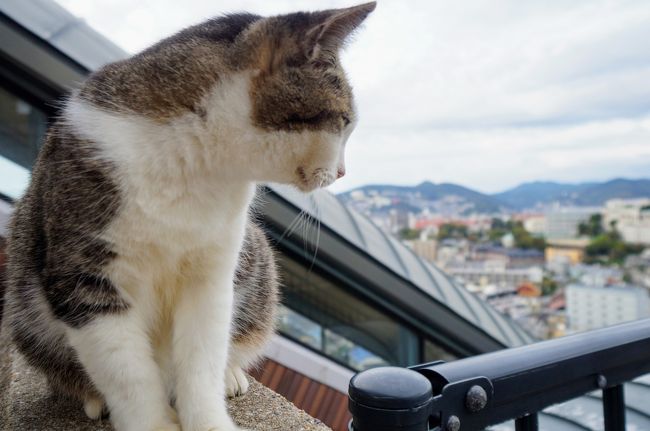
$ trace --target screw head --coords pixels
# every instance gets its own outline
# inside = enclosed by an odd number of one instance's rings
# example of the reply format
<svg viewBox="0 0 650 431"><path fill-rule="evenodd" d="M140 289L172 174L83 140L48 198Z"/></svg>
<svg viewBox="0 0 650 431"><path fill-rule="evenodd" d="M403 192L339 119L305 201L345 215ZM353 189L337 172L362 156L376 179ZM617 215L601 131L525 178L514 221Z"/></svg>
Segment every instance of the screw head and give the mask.
<svg viewBox="0 0 650 431"><path fill-rule="evenodd" d="M597 384L600 389L604 389L607 387L607 383L608 385L607 379L604 375L600 374L599 374L597 378Z"/></svg>
<svg viewBox="0 0 650 431"><path fill-rule="evenodd" d="M466 395L465 403L467 408L472 412L477 412L483 409L487 405L488 399L487 394L485 390L482 386L478 385L473 385L468 391Z"/></svg>
<svg viewBox="0 0 650 431"><path fill-rule="evenodd" d="M453 415L448 418L446 426L446 431L459 431L460 429L460 420L457 416Z"/></svg>

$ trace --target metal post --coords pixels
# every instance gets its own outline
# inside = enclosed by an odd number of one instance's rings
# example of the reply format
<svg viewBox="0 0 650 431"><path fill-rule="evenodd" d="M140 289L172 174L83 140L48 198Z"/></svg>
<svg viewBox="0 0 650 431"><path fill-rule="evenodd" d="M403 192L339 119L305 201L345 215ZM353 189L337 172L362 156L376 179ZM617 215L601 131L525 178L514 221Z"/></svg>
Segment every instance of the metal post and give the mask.
<svg viewBox="0 0 650 431"><path fill-rule="evenodd" d="M623 385L620 384L615 386L603 389L603 409L604 415L605 431L625 431L625 413L624 390Z"/></svg>
<svg viewBox="0 0 650 431"><path fill-rule="evenodd" d="M515 427L516 431L538 431L538 416L535 412L534 414L529 414L525 416L515 419Z"/></svg>

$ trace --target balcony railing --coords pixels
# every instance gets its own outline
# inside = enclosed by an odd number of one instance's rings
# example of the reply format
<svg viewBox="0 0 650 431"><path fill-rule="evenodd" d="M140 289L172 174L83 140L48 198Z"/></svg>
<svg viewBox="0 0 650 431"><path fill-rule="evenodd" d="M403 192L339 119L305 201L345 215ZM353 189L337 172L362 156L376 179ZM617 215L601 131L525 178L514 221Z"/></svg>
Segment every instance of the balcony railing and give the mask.
<svg viewBox="0 0 650 431"><path fill-rule="evenodd" d="M516 430L531 431L538 429L538 412L549 406L566 401L596 390L602 390L604 425L605 431L625 431L625 412L623 383L650 372L650 319L646 319L521 347L508 349L446 363L438 362L417 366L410 369L390 367L377 368L359 373L350 381L349 406L353 419L349 428L354 431L478 431L514 418Z"/></svg>

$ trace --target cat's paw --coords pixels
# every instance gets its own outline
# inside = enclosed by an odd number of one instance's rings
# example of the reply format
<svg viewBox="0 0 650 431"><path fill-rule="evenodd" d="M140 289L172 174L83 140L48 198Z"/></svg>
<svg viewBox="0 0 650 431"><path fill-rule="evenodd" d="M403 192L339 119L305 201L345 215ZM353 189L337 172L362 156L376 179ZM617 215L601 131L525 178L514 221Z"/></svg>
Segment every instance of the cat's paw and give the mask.
<svg viewBox="0 0 650 431"><path fill-rule="evenodd" d="M83 408L85 413L87 417L93 420L97 420L104 417L108 416L108 411L103 400L98 397L88 397L84 402Z"/></svg>
<svg viewBox="0 0 650 431"><path fill-rule="evenodd" d="M174 408L170 405L169 404L166 408L167 416L171 421L172 422L176 424L180 424L180 421L176 409Z"/></svg>
<svg viewBox="0 0 650 431"><path fill-rule="evenodd" d="M249 383L246 375L240 367L236 366L234 367L228 367L226 371L225 381L226 383L226 395L230 398L243 395L248 391L249 387Z"/></svg>
<svg viewBox="0 0 650 431"><path fill-rule="evenodd" d="M175 409L171 406L167 406L166 409L167 416L164 424L156 426L153 431L180 431L182 430L179 419L178 420L178 415Z"/></svg>

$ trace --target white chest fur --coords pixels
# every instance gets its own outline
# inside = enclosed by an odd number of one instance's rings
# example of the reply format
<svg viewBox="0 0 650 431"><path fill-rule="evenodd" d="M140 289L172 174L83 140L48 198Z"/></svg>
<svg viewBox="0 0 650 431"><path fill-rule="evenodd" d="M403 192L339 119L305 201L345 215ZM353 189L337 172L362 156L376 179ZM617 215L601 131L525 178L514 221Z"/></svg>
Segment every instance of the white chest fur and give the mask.
<svg viewBox="0 0 650 431"><path fill-rule="evenodd" d="M162 124L140 116L105 111L77 99L72 99L66 109L66 117L75 132L92 143L98 158L110 161L115 168L114 178L120 193L120 207L117 215L101 236L113 246L118 258L107 270L108 274L132 303L146 304L150 316L171 313L176 293L191 271L210 272L210 265L199 265L189 270L189 262L216 260L235 262L243 238L248 208L255 192L255 185L252 181L233 177L228 155L233 149L232 127L206 127L204 120L191 113ZM223 135L215 136L214 129L223 131ZM233 262L227 271L235 271ZM231 96L239 100L242 95ZM211 121L228 121L224 118Z"/></svg>

